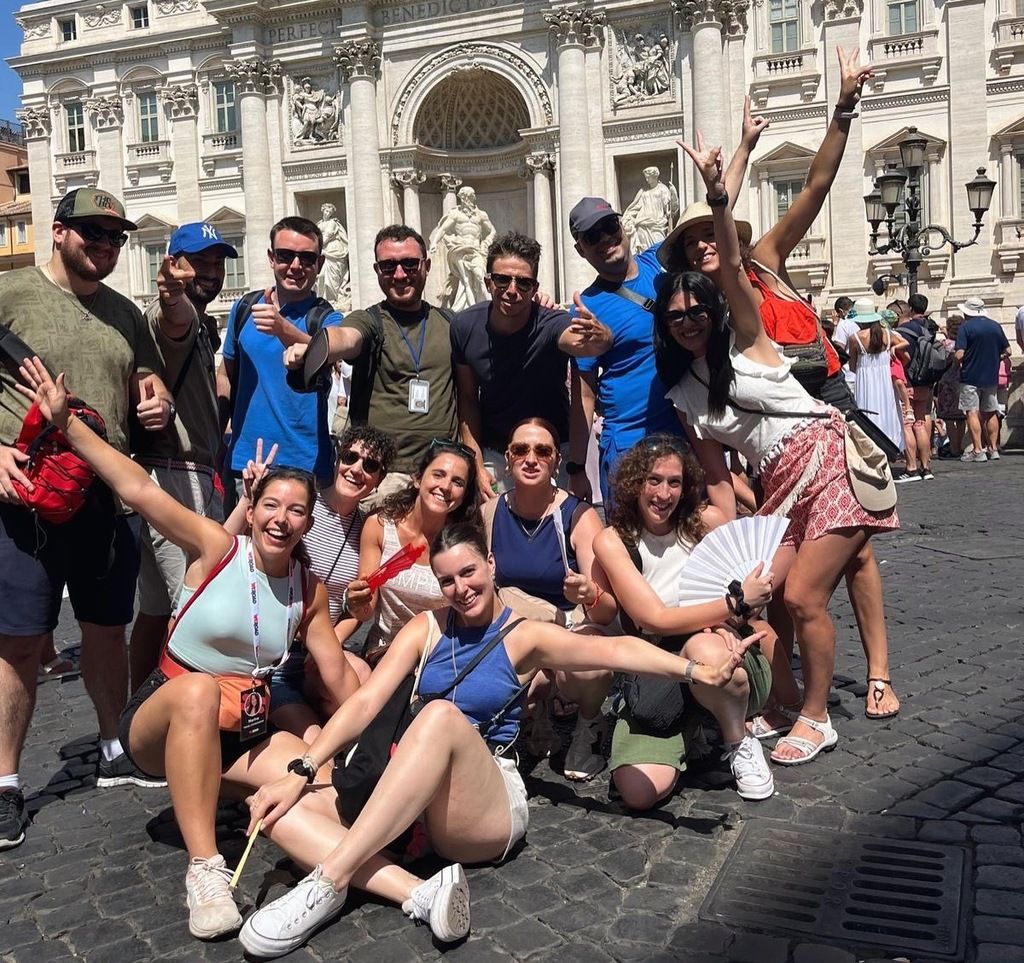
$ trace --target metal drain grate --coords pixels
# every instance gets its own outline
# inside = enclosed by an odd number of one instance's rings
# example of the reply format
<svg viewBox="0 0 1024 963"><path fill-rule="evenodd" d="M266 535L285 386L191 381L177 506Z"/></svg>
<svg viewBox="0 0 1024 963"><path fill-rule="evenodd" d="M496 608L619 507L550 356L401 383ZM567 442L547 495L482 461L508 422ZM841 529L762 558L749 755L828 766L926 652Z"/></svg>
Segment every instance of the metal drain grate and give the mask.
<svg viewBox="0 0 1024 963"><path fill-rule="evenodd" d="M855 836L821 830L804 831L763 820L746 822L701 908L700 918L725 925L775 933L808 936L865 946L926 953L929 957L963 960L966 926L960 909L970 905L965 888L970 880L969 851L960 847L876 837Z"/></svg>

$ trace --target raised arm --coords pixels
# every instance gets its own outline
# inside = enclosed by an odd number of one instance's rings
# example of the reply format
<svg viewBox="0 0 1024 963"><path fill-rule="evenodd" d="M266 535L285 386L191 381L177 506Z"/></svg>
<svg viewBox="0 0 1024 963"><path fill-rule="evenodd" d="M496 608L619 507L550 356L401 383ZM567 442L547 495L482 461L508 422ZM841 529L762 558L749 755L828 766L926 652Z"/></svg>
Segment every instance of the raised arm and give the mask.
<svg viewBox="0 0 1024 963"><path fill-rule="evenodd" d="M871 66L858 66L859 48L855 48L848 56L841 47L837 47L840 72L840 93L826 134L810 166L805 184L784 216L754 246L753 257L778 274L784 270L786 259L810 228L821 209L839 169L849 136L852 118L860 98L863 85L873 74Z"/></svg>
<svg viewBox="0 0 1024 963"><path fill-rule="evenodd" d="M730 208L734 207L743 186L750 157L763 131L770 125L766 118L752 116L750 99L748 95L744 99L744 111L740 142L725 172L725 183L729 198Z"/></svg>
<svg viewBox="0 0 1024 963"><path fill-rule="evenodd" d="M592 369L580 371L574 361L570 366L570 422L569 461L582 465L586 464L595 413L598 384L597 371ZM586 470L569 475L568 488L574 495L589 501L593 495Z"/></svg>

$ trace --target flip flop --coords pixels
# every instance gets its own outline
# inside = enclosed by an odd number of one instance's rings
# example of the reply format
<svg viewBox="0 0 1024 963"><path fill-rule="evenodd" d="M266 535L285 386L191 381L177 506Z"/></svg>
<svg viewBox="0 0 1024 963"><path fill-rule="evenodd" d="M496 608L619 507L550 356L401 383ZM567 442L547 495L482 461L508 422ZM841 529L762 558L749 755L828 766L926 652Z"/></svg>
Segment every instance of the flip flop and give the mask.
<svg viewBox="0 0 1024 963"><path fill-rule="evenodd" d="M823 740L819 744L803 737L787 735L780 739L770 757L772 762L786 766L802 765L810 762L822 752L832 751L838 742L838 735L832 725L828 714L825 721L821 722L801 714L797 721L809 727L823 736ZM792 758L779 758L775 754L783 744L799 750L803 755Z"/></svg>
<svg viewBox="0 0 1024 963"><path fill-rule="evenodd" d="M886 687L892 688L891 680L886 678L873 678L869 677L867 681L869 685L869 692L873 699L874 706L877 708L885 694ZM883 720L892 718L898 715L900 711L900 707L887 712L869 712L869 708L866 704L865 709L865 716L870 719L875 720Z"/></svg>
<svg viewBox="0 0 1024 963"><path fill-rule="evenodd" d="M78 666L72 661L61 654L57 654L52 660L40 665L38 675L40 680L53 679L59 679L79 672Z"/></svg>

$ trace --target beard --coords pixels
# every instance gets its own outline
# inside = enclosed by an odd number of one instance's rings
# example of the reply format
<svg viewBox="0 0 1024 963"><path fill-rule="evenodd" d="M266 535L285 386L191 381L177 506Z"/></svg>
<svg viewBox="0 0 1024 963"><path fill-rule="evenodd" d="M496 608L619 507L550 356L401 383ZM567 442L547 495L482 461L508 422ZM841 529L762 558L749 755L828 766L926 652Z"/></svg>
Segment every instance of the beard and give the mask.
<svg viewBox="0 0 1024 963"><path fill-rule="evenodd" d="M223 286L223 282L208 282L201 284L195 281L185 284L185 294L195 307L203 310L217 298Z"/></svg>
<svg viewBox="0 0 1024 963"><path fill-rule="evenodd" d="M116 255L112 260L109 268L98 268L89 261L82 248L62 244L58 248L58 252L66 272L77 277L82 280L93 283L101 281L110 275L116 266L118 259Z"/></svg>

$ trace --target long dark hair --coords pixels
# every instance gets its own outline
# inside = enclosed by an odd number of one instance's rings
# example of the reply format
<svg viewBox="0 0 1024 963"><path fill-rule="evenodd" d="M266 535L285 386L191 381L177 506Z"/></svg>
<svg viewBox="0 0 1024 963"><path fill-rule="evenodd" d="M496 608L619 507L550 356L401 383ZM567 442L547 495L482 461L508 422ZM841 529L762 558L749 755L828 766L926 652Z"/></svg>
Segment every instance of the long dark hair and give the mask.
<svg viewBox="0 0 1024 963"><path fill-rule="evenodd" d="M726 303L717 286L710 278L698 272L687 271L663 276L658 290L654 311L653 343L658 376L666 387L673 387L690 371L694 358L692 353L682 348L674 339L665 320L670 302L679 294L688 293L700 304L706 308L711 321L711 325L705 358L709 372L708 410L711 415L719 416L723 414L734 379L734 373L730 357L730 335L727 323L728 312Z"/></svg>
<svg viewBox="0 0 1024 963"><path fill-rule="evenodd" d="M430 464L440 455L451 454L463 459L467 465L466 489L462 504L448 516L447 525L465 521L478 525L482 524L480 514L480 495L477 484L477 472L476 461L470 449L458 442L445 439L435 439L421 456L414 472L415 483L384 498L379 509L379 515L397 524L411 512L419 493L419 482Z"/></svg>
<svg viewBox="0 0 1024 963"><path fill-rule="evenodd" d="M303 484L306 489L307 497L307 508L311 518L316 498L316 483L313 475L306 471L288 466L275 466L268 469L254 487L251 495L250 504L255 507L271 483L279 481L297 481ZM299 539L292 551L292 557L307 568L312 564L303 540Z"/></svg>

